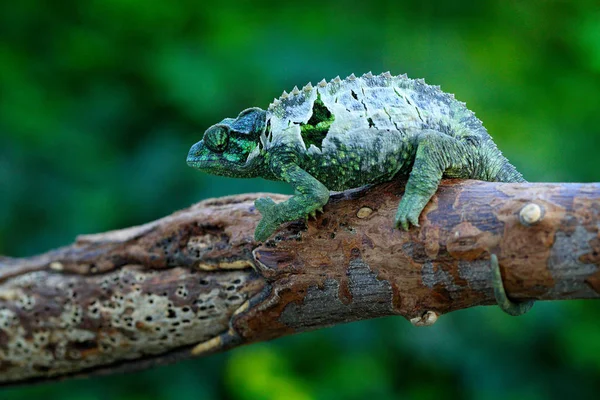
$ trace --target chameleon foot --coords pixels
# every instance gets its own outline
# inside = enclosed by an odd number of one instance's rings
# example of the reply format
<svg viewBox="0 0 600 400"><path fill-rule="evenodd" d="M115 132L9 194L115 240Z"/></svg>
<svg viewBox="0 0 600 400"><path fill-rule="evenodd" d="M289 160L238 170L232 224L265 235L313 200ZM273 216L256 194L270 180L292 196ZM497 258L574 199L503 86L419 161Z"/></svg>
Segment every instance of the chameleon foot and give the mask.
<svg viewBox="0 0 600 400"><path fill-rule="evenodd" d="M490 260L492 268L492 280L495 298L498 304L503 311L512 316L516 316L523 315L531 309L534 303L532 300L521 302L514 302L509 299L505 291L500 270L497 256L492 253Z"/></svg>
<svg viewBox="0 0 600 400"><path fill-rule="evenodd" d="M424 199L416 195L412 195L405 193L398 207L395 219L395 226L404 230L407 231L411 225L418 227L420 226L418 222L420 214L427 203L428 199Z"/></svg>
<svg viewBox="0 0 600 400"><path fill-rule="evenodd" d="M270 198L260 198L255 201L255 208L261 213L262 217L255 230L255 239L258 241L263 242L274 233L279 225L274 211L277 204Z"/></svg>

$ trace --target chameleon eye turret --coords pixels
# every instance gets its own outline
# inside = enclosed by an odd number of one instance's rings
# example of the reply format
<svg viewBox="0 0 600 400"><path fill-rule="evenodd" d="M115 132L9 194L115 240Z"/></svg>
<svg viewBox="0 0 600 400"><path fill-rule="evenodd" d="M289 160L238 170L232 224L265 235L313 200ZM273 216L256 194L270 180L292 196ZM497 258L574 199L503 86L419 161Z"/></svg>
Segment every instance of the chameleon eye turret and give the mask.
<svg viewBox="0 0 600 400"><path fill-rule="evenodd" d="M264 129L266 122L266 112L259 108L254 107L245 110L241 112L235 120L231 123L231 127L234 131L246 134L257 135L261 133Z"/></svg>
<svg viewBox="0 0 600 400"><path fill-rule="evenodd" d="M206 146L211 150L218 153L223 153L227 147L229 139L229 128L225 125L214 125L206 131L203 139Z"/></svg>

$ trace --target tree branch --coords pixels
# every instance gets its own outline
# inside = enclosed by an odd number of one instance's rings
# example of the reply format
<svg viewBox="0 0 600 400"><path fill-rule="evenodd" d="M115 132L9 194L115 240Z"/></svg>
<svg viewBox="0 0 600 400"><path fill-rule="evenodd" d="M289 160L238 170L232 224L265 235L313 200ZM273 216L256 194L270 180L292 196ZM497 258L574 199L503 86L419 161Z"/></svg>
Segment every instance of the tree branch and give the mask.
<svg viewBox="0 0 600 400"><path fill-rule="evenodd" d="M494 304L489 256L497 254L507 291L513 299L557 300L600 297L600 184L509 184L445 180L421 217L421 227L405 232L391 228L403 184L394 182L334 195L317 220L288 223L263 245L253 242L253 231L259 217L252 203L260 194L242 195L209 200L151 223L122 230L79 237L73 245L24 259L0 258L0 386L73 376L132 370L179 360L197 354L206 354L244 344L351 321L400 314L416 325L430 325L442 314L472 306ZM275 202L287 197L273 195Z"/></svg>

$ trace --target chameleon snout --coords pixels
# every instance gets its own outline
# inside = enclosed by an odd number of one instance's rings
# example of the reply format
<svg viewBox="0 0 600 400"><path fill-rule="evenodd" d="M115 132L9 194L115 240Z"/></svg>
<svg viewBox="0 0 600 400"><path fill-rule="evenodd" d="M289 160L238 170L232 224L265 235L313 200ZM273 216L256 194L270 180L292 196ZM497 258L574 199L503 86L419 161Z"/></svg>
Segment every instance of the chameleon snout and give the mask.
<svg viewBox="0 0 600 400"><path fill-rule="evenodd" d="M192 167L196 167L197 166L199 161L200 161L201 152L204 146L202 140L193 145L190 149L186 160L187 164Z"/></svg>

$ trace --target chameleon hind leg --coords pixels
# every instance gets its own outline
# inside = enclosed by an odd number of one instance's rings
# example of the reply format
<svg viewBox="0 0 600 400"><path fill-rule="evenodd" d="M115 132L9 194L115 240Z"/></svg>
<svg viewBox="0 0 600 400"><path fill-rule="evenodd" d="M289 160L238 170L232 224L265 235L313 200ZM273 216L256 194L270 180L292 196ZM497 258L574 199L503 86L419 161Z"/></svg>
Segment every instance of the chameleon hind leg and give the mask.
<svg viewBox="0 0 600 400"><path fill-rule="evenodd" d="M270 198L260 198L255 201L255 205L257 209L261 214L262 218L255 231L255 239L258 241L265 241L282 223L305 218L310 215L314 215L317 210L322 210L322 207L329 201L329 190L319 181L307 172L294 163L285 163L279 162L272 166L272 170L280 179L293 185L295 189L296 194L286 201L281 203L277 204Z"/></svg>
<svg viewBox="0 0 600 400"><path fill-rule="evenodd" d="M509 299L505 290L500 270L497 256L492 253L490 260L492 271L492 281L495 298L498 304L503 311L512 316L517 316L527 313L532 307L535 301L514 302Z"/></svg>
<svg viewBox="0 0 600 400"><path fill-rule="evenodd" d="M395 226L408 230L410 224L419 226L418 220L421 213L437 189L443 174L459 178L470 178L474 174L473 167L476 156L474 147L469 146L457 139L437 131L425 131L416 136L416 152L413 167L406 185L405 191L398 208L395 219Z"/></svg>

